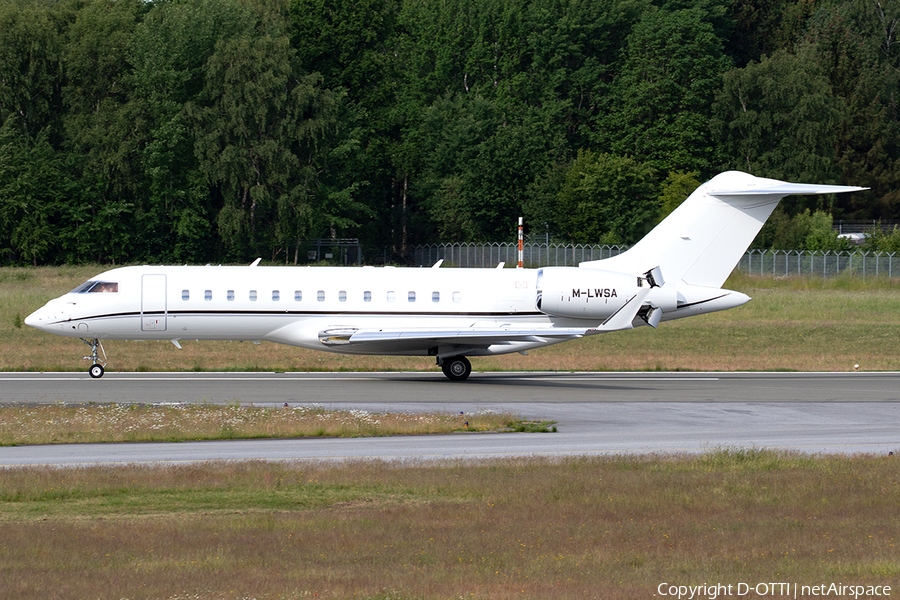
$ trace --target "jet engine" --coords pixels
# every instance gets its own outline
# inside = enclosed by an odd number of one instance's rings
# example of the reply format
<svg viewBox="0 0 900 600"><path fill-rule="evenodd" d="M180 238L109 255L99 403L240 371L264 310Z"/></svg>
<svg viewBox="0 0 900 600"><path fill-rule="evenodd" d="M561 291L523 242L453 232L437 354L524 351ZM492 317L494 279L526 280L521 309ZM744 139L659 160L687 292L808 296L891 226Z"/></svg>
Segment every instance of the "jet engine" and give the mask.
<svg viewBox="0 0 900 600"><path fill-rule="evenodd" d="M647 278L615 272L572 267L546 267L538 270L536 307L539 311L552 316L577 318L604 319L614 314L641 289L651 285Z"/></svg>

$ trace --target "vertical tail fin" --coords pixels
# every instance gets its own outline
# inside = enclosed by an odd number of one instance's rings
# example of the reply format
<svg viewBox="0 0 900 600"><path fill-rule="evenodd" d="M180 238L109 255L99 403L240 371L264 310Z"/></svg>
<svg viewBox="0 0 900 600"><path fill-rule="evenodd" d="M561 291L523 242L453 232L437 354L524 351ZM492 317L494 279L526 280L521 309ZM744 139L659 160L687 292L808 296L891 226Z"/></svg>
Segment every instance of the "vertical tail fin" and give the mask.
<svg viewBox="0 0 900 600"><path fill-rule="evenodd" d="M658 265L669 281L681 280L693 286L721 287L778 203L785 196L795 194L807 195L852 192L867 189L859 187L788 183L771 179L760 178L741 172L732 171L720 174L702 185L690 195L686 201L629 250L620 255L599 261L582 262L579 267L605 269L628 273L642 273Z"/></svg>

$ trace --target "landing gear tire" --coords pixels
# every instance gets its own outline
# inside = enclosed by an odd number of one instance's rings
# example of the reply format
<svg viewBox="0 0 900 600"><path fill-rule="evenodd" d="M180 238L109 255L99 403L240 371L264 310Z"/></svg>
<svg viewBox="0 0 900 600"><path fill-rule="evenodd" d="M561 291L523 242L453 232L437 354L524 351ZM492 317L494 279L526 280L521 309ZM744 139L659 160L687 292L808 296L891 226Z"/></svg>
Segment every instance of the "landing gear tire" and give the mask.
<svg viewBox="0 0 900 600"><path fill-rule="evenodd" d="M90 339L81 338L82 341L91 348L91 354L82 358L93 362L88 372L91 378L97 379L102 377L105 371L104 366L107 363L105 351L100 340L96 338ZM102 359L100 355L102 352Z"/></svg>
<svg viewBox="0 0 900 600"><path fill-rule="evenodd" d="M441 367L445 376L452 381L463 381L467 379L471 373L471 362L464 356L455 356L442 361Z"/></svg>

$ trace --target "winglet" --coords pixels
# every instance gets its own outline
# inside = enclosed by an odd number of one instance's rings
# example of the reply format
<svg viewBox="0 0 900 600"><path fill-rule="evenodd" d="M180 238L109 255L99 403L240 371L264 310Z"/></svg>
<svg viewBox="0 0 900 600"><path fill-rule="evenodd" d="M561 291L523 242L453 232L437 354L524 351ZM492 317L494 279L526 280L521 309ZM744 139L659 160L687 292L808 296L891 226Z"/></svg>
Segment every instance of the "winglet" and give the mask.
<svg viewBox="0 0 900 600"><path fill-rule="evenodd" d="M253 267L254 267L258 266L261 261L261 257L255 260L248 266Z"/></svg>

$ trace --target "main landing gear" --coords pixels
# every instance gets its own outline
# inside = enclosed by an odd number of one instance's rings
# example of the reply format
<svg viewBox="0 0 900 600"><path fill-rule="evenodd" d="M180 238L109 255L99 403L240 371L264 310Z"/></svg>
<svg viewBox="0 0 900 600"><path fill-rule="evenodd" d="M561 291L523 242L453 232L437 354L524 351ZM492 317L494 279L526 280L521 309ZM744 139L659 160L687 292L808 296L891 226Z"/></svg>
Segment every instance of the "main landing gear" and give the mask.
<svg viewBox="0 0 900 600"><path fill-rule="evenodd" d="M467 379L471 373L471 362L464 356L456 356L437 360L442 369L445 376L452 381L463 381Z"/></svg>
<svg viewBox="0 0 900 600"><path fill-rule="evenodd" d="M84 360L91 360L92 364L88 371L89 375L93 378L101 378L105 371L104 367L107 363L105 351L100 340L95 338L90 340L83 338L79 338L91 348L91 355L83 357ZM103 358L99 358L98 349L102 354Z"/></svg>

